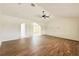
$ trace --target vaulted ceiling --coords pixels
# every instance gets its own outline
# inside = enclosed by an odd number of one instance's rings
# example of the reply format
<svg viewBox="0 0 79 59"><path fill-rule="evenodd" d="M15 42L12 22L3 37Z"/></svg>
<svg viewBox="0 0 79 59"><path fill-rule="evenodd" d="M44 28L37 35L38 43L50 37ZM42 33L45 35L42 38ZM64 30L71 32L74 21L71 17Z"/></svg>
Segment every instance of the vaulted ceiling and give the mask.
<svg viewBox="0 0 79 59"><path fill-rule="evenodd" d="M5 14L11 16L24 18L28 19L29 18L36 17L36 16L41 14L41 10L43 10L41 8L36 6L37 7L30 6L32 5L28 3L24 4L17 4L19 3L15 4L10 4L12 3L8 4L7 3L5 4L0 4L0 12L1 14Z"/></svg>
<svg viewBox="0 0 79 59"><path fill-rule="evenodd" d="M79 18L79 4L77 3L42 3L44 4L41 3L39 4L37 4L41 6L48 11L53 15L56 16L61 17L74 18Z"/></svg>
<svg viewBox="0 0 79 59"><path fill-rule="evenodd" d="M79 18L79 5L77 2L76 4L70 3L71 4L65 3L38 3L40 4L36 3L35 6L36 4L35 8L33 5L32 7L30 3L19 4L17 3L13 4L9 3L11 4L5 3L7 4L3 3L5 4L0 4L0 14L3 14L15 17L18 17L26 19L42 19L40 18L42 14L43 9L44 10L46 10L46 11L54 16L58 17L62 17L73 18Z"/></svg>

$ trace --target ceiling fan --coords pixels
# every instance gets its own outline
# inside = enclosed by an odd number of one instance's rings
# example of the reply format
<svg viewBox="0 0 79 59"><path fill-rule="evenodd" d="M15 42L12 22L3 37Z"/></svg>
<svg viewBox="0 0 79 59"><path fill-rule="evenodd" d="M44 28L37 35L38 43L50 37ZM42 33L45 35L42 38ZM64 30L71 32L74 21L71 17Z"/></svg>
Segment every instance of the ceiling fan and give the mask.
<svg viewBox="0 0 79 59"><path fill-rule="evenodd" d="M42 12L42 16L39 15L39 17L46 19L50 17L49 16L45 14L47 13L43 10ZM32 8L33 7L37 7L36 6L34 3L31 3Z"/></svg>
<svg viewBox="0 0 79 59"><path fill-rule="evenodd" d="M45 11L42 11L43 15L42 14L42 18L47 19L45 18L49 18L49 16L45 14Z"/></svg>

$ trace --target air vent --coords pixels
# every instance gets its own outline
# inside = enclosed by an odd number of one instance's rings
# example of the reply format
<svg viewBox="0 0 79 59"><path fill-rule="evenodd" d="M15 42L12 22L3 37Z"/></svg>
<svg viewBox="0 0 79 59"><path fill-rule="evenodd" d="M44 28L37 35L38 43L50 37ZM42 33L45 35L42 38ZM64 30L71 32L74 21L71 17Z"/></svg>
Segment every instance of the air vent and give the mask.
<svg viewBox="0 0 79 59"><path fill-rule="evenodd" d="M23 3L18 3L18 5L21 5Z"/></svg>
<svg viewBox="0 0 79 59"><path fill-rule="evenodd" d="M31 3L31 6L33 7L37 6L33 3Z"/></svg>

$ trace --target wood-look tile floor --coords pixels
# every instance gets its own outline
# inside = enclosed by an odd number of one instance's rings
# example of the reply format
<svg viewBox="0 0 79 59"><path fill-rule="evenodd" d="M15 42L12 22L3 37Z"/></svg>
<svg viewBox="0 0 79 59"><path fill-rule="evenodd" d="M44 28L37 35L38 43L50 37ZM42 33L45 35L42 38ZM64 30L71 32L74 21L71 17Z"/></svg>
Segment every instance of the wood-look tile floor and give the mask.
<svg viewBox="0 0 79 59"><path fill-rule="evenodd" d="M41 36L37 36L29 38L20 39L9 41L3 42L1 47L0 48L0 55L3 56L78 56L79 54L79 41L70 40L56 37L51 36L47 35L43 35Z"/></svg>

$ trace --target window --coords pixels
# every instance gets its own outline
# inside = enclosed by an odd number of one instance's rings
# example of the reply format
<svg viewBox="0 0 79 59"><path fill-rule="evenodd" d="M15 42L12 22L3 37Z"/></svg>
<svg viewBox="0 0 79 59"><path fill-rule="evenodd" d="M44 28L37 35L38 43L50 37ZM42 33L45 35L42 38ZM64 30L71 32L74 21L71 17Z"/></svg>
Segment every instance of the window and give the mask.
<svg viewBox="0 0 79 59"><path fill-rule="evenodd" d="M35 23L33 23L33 32L32 43L33 47L38 46L36 45L41 42L39 42L40 40L39 39L39 35L41 35L41 26L39 24Z"/></svg>
<svg viewBox="0 0 79 59"><path fill-rule="evenodd" d="M39 24L35 23L33 23L33 35L41 35L41 28Z"/></svg>

